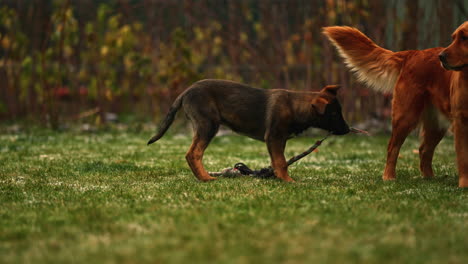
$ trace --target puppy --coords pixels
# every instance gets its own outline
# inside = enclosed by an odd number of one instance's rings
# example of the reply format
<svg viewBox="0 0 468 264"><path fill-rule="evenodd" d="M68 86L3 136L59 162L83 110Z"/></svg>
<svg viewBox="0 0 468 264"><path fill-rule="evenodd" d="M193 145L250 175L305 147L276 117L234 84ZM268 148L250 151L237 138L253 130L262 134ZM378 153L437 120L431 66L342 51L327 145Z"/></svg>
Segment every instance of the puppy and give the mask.
<svg viewBox="0 0 468 264"><path fill-rule="evenodd" d="M230 81L214 79L198 81L177 97L165 118L161 123L157 134L149 140L148 145L156 141L162 137L171 125L178 110L182 108L193 126L194 134L192 143L186 155L186 159L194 175L201 181L208 181L216 179L208 174L202 163L203 154L211 140L216 134L220 125L225 125L234 131L252 138L266 142L275 176L287 182L295 181L288 175L287 164L284 154L286 142L293 135L300 133L310 127L325 129L336 135L346 135L350 130L341 113L341 107L336 97L339 87L332 85L324 87L320 92L302 92L279 89L260 89Z"/></svg>

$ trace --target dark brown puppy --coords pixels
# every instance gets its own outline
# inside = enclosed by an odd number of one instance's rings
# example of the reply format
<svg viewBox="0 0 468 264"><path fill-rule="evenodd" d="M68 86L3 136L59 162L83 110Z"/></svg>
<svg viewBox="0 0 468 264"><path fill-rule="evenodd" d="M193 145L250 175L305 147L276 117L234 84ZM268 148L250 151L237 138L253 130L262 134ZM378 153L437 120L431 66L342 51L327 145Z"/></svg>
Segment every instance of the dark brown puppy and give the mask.
<svg viewBox="0 0 468 264"><path fill-rule="evenodd" d="M294 181L287 173L287 165L284 155L286 142L292 135L297 134L310 127L321 128L332 132L338 136L349 133L349 128L342 116L341 107L336 97L339 86L327 86L319 92L300 92L277 89L268 90L255 88L239 83L223 80L203 80L195 83L180 95L174 102L167 115L160 125L157 134L148 141L149 145L162 137L172 123L178 110L182 108L193 125L194 133L192 144L186 155L186 159L194 175L201 181L208 181L216 179L210 176L204 168L202 162L202 158L205 150L221 124L226 126L237 132L258 140L266 142L271 160L271 164L277 177L285 181Z"/></svg>

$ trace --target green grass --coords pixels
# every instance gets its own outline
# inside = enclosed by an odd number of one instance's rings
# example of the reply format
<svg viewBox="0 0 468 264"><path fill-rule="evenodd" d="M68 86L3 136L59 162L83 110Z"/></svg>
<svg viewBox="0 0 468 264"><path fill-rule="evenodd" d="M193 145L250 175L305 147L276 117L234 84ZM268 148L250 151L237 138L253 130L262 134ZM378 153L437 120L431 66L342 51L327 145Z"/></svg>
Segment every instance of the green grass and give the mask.
<svg viewBox="0 0 468 264"><path fill-rule="evenodd" d="M0 263L278 263L468 263L468 192L458 188L452 137L445 138L437 150L434 163L436 178L429 180L421 179L418 169L418 156L412 152L419 146L416 138L409 138L403 148L399 159L397 181L385 183L381 180L388 136L354 136L332 137L321 146L318 153L314 153L290 167L290 175L298 182L289 184L274 180L261 180L248 177L224 178L208 183L199 183L188 169L184 157L191 140L188 136L168 136L147 148L145 144L151 133L120 132L102 132L87 134L69 132L61 133L40 130L33 133L0 134ZM218 171L241 160L255 169L266 166L269 161L265 145L242 136L217 136L206 152L205 164L209 171ZM301 152L311 145L316 139L300 138L289 141L286 153L288 157Z"/></svg>

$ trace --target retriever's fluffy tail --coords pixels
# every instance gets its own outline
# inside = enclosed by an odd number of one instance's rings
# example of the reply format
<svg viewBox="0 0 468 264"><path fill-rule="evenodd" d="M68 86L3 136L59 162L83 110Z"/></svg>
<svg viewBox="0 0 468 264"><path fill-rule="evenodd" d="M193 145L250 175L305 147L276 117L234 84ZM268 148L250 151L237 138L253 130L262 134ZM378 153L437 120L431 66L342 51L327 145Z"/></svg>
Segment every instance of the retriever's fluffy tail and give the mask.
<svg viewBox="0 0 468 264"><path fill-rule="evenodd" d="M400 72L403 59L402 54L381 48L365 35L356 28L341 26L323 27L323 32L337 49L339 53L344 59L346 64L352 71L356 73L359 80L365 83L374 90L390 93L392 92Z"/></svg>
<svg viewBox="0 0 468 264"><path fill-rule="evenodd" d="M160 139L165 133L174 121L177 111L181 108L183 96L186 93L182 93L182 94L178 96L170 108L164 120L162 120L158 128L156 135L155 135L148 141L147 145L149 145Z"/></svg>

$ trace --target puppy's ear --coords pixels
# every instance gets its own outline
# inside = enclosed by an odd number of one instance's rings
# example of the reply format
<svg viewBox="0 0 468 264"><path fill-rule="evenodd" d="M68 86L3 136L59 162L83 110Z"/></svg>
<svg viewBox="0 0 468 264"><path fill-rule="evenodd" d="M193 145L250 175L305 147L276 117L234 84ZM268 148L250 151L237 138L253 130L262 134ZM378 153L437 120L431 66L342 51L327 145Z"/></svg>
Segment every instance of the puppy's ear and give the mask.
<svg viewBox="0 0 468 264"><path fill-rule="evenodd" d="M332 94L332 95L336 96L339 89L340 89L340 85L328 85L323 88L322 89L320 92Z"/></svg>
<svg viewBox="0 0 468 264"><path fill-rule="evenodd" d="M312 106L315 110L317 112L321 115L323 115L325 112L326 107L329 103L329 101L323 97L317 96L312 102Z"/></svg>

